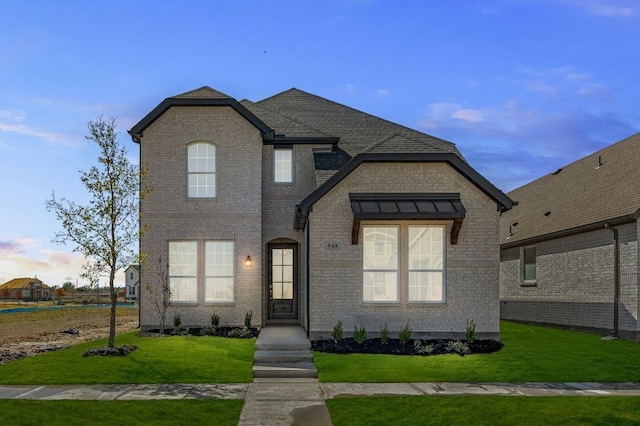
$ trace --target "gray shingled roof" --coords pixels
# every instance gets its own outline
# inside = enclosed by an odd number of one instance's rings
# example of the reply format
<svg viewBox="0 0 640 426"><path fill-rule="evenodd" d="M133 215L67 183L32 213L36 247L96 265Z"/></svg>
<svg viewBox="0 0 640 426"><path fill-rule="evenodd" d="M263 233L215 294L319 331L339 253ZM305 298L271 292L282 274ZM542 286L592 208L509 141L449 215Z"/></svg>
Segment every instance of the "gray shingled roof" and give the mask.
<svg viewBox="0 0 640 426"><path fill-rule="evenodd" d="M503 213L501 220L501 243L507 247L555 234L604 225L608 221L614 222L626 220L640 213L640 133L638 133L540 178L507 194L517 204L509 211ZM602 163L598 168L599 157Z"/></svg>
<svg viewBox="0 0 640 426"><path fill-rule="evenodd" d="M202 86L202 87L174 96L174 98L202 98L217 99L221 99L232 98L227 95L208 86Z"/></svg>
<svg viewBox="0 0 640 426"><path fill-rule="evenodd" d="M449 142L403 126L306 92L293 88L281 93L257 102L258 106L305 125L312 129L321 129L323 133L340 138L339 146L351 156L364 152L373 145L387 138L395 135L395 147L393 152L413 153L417 152L440 153L452 153L463 158L453 143ZM289 136L297 136L286 132L287 128L274 128L277 134L283 133Z"/></svg>
<svg viewBox="0 0 640 426"><path fill-rule="evenodd" d="M265 124L274 129L277 134L284 134L289 137L317 137L322 138L332 136L317 129L314 129L294 119L283 116L275 112L265 108L255 103L245 99L239 102L242 105L262 120Z"/></svg>

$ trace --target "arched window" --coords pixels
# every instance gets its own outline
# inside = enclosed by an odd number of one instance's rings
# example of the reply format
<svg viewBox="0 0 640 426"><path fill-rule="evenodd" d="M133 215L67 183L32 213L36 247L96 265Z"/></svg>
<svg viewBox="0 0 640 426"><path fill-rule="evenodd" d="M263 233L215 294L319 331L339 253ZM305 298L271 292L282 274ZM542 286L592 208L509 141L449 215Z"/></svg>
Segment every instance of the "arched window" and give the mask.
<svg viewBox="0 0 640 426"><path fill-rule="evenodd" d="M216 198L216 146L210 143L198 142L189 145L187 151L187 193L189 198Z"/></svg>

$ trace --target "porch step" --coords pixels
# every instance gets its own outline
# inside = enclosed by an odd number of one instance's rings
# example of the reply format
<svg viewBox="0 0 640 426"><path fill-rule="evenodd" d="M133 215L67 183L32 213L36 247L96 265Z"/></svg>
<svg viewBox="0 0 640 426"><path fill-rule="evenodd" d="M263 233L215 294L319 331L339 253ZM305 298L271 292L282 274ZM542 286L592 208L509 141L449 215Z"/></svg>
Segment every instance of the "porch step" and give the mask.
<svg viewBox="0 0 640 426"><path fill-rule="evenodd" d="M295 363L254 363L253 370L253 374L254 378L317 378L317 369L313 363L305 362L297 362Z"/></svg>
<svg viewBox="0 0 640 426"><path fill-rule="evenodd" d="M313 362L313 356L310 350L311 346L310 342L302 328L298 326L279 326L268 326L262 329L256 341L255 347L253 373L254 378L317 378L317 370Z"/></svg>
<svg viewBox="0 0 640 426"><path fill-rule="evenodd" d="M254 354L254 362L262 364L292 363L313 363L313 354L308 350L256 350Z"/></svg>

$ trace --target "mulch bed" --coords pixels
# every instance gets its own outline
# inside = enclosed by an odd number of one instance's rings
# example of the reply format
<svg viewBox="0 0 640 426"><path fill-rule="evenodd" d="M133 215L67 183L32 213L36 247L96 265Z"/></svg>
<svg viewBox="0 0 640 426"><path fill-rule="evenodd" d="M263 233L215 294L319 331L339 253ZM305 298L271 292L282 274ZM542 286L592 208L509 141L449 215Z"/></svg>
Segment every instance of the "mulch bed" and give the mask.
<svg viewBox="0 0 640 426"><path fill-rule="evenodd" d="M454 353L460 353L455 351L453 343L455 340L444 339L430 340L420 340L420 345L416 347L415 340L411 339L404 345L397 339L389 339L384 345L379 338L368 339L361 343L356 342L353 338L345 338L338 342L331 340L318 340L312 342L312 350L323 352L343 354L353 353L374 354L417 355L440 355ZM467 344L469 350L469 354L488 353L496 352L502 349L504 344L494 340L476 340L472 343ZM431 350L425 352L424 348L429 345L432 345Z"/></svg>
<svg viewBox="0 0 640 426"><path fill-rule="evenodd" d="M155 337L177 335L206 336L228 337L235 338L248 338L257 337L260 331L258 328L250 327L220 327L183 328L175 329L165 329L164 333L160 333L158 329L138 332L138 336L143 337Z"/></svg>

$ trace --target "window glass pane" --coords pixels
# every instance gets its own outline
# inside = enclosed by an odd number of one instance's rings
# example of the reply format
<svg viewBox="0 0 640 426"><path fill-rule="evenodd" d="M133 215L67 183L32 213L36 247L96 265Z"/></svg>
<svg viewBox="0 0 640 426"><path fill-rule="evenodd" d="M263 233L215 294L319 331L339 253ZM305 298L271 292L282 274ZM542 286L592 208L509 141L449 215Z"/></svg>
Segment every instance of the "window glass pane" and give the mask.
<svg viewBox="0 0 640 426"><path fill-rule="evenodd" d="M197 244L194 240L189 242L169 242L169 276L195 276L197 272Z"/></svg>
<svg viewBox="0 0 640 426"><path fill-rule="evenodd" d="M532 281L536 280L536 247L530 247L523 250L524 264L523 273L525 281Z"/></svg>
<svg viewBox="0 0 640 426"><path fill-rule="evenodd" d="M364 271L363 298L366 301L395 301L398 299L397 294L397 272L378 272Z"/></svg>
<svg viewBox="0 0 640 426"><path fill-rule="evenodd" d="M206 241L205 246L205 301L212 302L228 302L233 301L234 263L234 243L231 241Z"/></svg>
<svg viewBox="0 0 640 426"><path fill-rule="evenodd" d="M187 155L188 189L187 193L189 198L212 198L216 196L215 173L215 165L216 147L208 143L196 143L188 146L187 151Z"/></svg>
<svg viewBox="0 0 640 426"><path fill-rule="evenodd" d="M282 299L292 299L293 297L293 283L291 282L283 282L282 285Z"/></svg>
<svg viewBox="0 0 640 426"><path fill-rule="evenodd" d="M409 301L415 301L439 302L443 301L443 272L424 272L409 272Z"/></svg>
<svg viewBox="0 0 640 426"><path fill-rule="evenodd" d="M279 149L274 151L274 182L292 182L293 178L293 171L292 150L288 149Z"/></svg>
<svg viewBox="0 0 640 426"><path fill-rule="evenodd" d="M171 291L171 301L197 301L197 280L195 277L191 278L181 277L169 277L169 284Z"/></svg>
<svg viewBox="0 0 640 426"><path fill-rule="evenodd" d="M397 242L398 228L394 227L368 227L363 230L364 238L363 247L364 269L397 269L398 257L398 244Z"/></svg>

